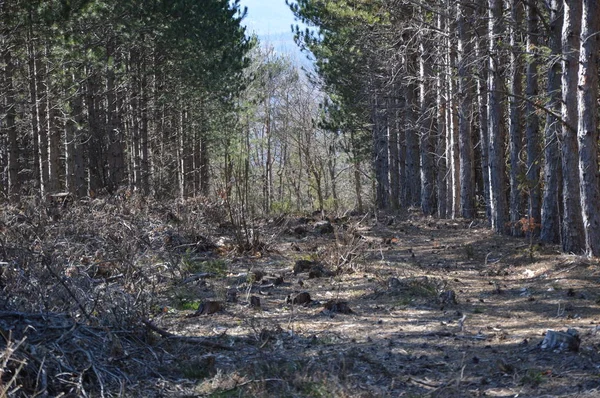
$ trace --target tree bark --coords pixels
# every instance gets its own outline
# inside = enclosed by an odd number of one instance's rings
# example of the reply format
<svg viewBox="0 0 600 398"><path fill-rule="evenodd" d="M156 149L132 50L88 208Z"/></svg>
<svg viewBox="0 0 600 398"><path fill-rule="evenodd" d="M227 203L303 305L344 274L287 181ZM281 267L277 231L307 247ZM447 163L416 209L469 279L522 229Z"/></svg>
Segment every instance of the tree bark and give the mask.
<svg viewBox="0 0 600 398"><path fill-rule="evenodd" d="M455 78L457 67L457 56L456 39L454 33L457 27L454 23L448 23L447 30L448 34L447 47L447 93L446 110L447 148L448 186L447 190L448 202L448 211L451 218L455 218L459 216L460 212L460 194L461 190L460 179L460 159L458 111L456 97L459 95L457 82ZM455 2L451 1L447 1L447 7L450 15L456 16Z"/></svg>
<svg viewBox="0 0 600 398"><path fill-rule="evenodd" d="M475 41L475 55L478 61L480 71L477 77L477 98L479 129L479 145L478 145L480 156L481 169L480 190L483 200L485 217L489 224L491 224L491 190L490 185L491 183L489 171L489 140L488 121L487 117L488 111L488 97L486 92L488 76L488 61L484 54L487 47L486 39L487 35L482 32L486 29L479 28L481 31ZM482 6L477 9L477 15L483 18L487 13L485 7Z"/></svg>
<svg viewBox="0 0 600 398"><path fill-rule="evenodd" d="M50 74L46 78L46 97L45 101L48 114L47 120L48 142L48 184L47 188L49 193L56 193L61 190L62 170L60 159L62 154L61 149L61 140L62 130L60 125L61 121L58 105L53 103L55 100L56 94ZM45 49L46 53L46 70L50 70L51 66L49 62L48 46L46 45Z"/></svg>
<svg viewBox="0 0 600 398"><path fill-rule="evenodd" d="M20 198L21 182L19 176L19 158L20 152L18 142L18 138L16 125L15 94L13 78L14 70L14 65L11 51L8 44L4 50L3 58L5 63L4 74L5 100L4 108L6 113L5 120L5 128L7 132L8 152L7 166L8 170L7 182L8 187L7 192L10 200L16 201ZM6 9L9 6L5 5L4 12L9 13Z"/></svg>
<svg viewBox="0 0 600 398"><path fill-rule="evenodd" d="M498 233L507 233L508 210L506 194L506 178L504 157L505 149L505 131L502 118L502 103L503 99L500 94L503 85L501 77L500 64L501 54L499 45L502 39L502 0L489 0L489 66L488 89L488 114L489 148L491 207L492 228Z"/></svg>
<svg viewBox="0 0 600 398"><path fill-rule="evenodd" d="M433 95L434 91L432 86L433 74L431 63L429 47L424 41L427 38L421 38L420 49L420 71L419 75L420 79L419 86L420 115L419 130L420 141L421 195L421 209L425 215L433 215L436 209L435 202L435 168L433 155L435 149L434 142L436 126L433 115L435 102Z"/></svg>
<svg viewBox="0 0 600 398"><path fill-rule="evenodd" d="M375 98L372 103L372 108L373 160L373 168L375 173L376 187L376 207L381 210L388 209L390 202L389 191L390 185L389 178L388 139L388 128L386 114L381 98Z"/></svg>
<svg viewBox="0 0 600 398"><path fill-rule="evenodd" d="M540 241L548 243L558 243L560 239L560 222L559 191L561 171L560 156L557 138L560 133L560 121L552 114L560 115L561 99L560 64L558 60L561 53L562 5L562 0L552 0L550 4L549 36L549 46L552 52L551 63L548 68L547 87L547 95L549 99L547 106L552 112L547 113L545 126L544 141L544 187L541 214L541 222Z"/></svg>
<svg viewBox="0 0 600 398"><path fill-rule="evenodd" d="M113 192L123 183L125 167L124 159L123 136L121 116L118 105L115 70L114 65L109 64L106 73L106 99L107 125L109 145L108 161L109 177L107 181L107 187L109 192ZM115 39L110 39L107 43L106 49L107 57L107 64L112 57L114 62L117 62L113 59L118 56L115 53Z"/></svg>
<svg viewBox="0 0 600 398"><path fill-rule="evenodd" d="M31 116L31 123L34 158L33 176L36 181L36 187L39 188L39 195L44 198L46 189L46 183L48 179L47 146L47 136L45 116L45 98L43 98L44 87L40 75L41 71L39 70L41 65L35 44L35 39L32 25L28 30L27 48L28 52L29 93Z"/></svg>
<svg viewBox="0 0 600 398"><path fill-rule="evenodd" d="M528 99L525 106L526 128L527 168L526 176L527 182L527 188L529 195L529 218L533 223L533 229L527 232L538 236L541 219L541 198L540 179L541 149L540 144L541 140L539 128L539 118L537 114L537 110L532 101L536 101L539 94L538 71L538 66L539 24L539 17L537 8L530 3L527 6L527 49L528 59L526 71L526 95Z"/></svg>
<svg viewBox="0 0 600 398"><path fill-rule="evenodd" d="M390 186L390 208L393 210L398 210L400 206L400 169L399 132L399 123L398 118L400 114L399 110L400 104L400 100L394 96L388 99L388 104L387 108L388 114L389 148L389 166L390 170L389 174Z"/></svg>
<svg viewBox="0 0 600 398"><path fill-rule="evenodd" d="M579 68L578 61L578 53L580 44L582 0L564 0L564 19L562 31L562 110L561 114L563 122L560 136L560 143L563 179L563 222L562 247L564 252L580 254L585 250L585 236L582 215L578 158L577 127L577 76Z"/></svg>
<svg viewBox="0 0 600 398"><path fill-rule="evenodd" d="M585 232L585 247L587 255L596 257L600 256L600 193L598 169L598 73L600 69L600 2L596 0L583 0L582 16L581 45L579 60L580 66L578 84L578 130L577 134L579 146L579 172L581 184L581 199Z"/></svg>
<svg viewBox="0 0 600 398"><path fill-rule="evenodd" d="M406 163L405 167L406 173L405 177L406 185L406 196L405 203L409 206L419 206L421 193L420 172L419 138L416 123L416 112L417 104L416 87L412 80L407 83L405 94L406 101L405 118L405 125L406 155ZM411 73L410 68L408 73Z"/></svg>
<svg viewBox="0 0 600 398"><path fill-rule="evenodd" d="M438 217L445 218L452 212L448 207L449 202L452 203L448 196L449 185L452 179L448 177L449 154L448 150L449 134L447 119L451 111L448 107L449 103L448 88L448 80L452 75L451 64L447 61L445 61L446 66L437 68L436 81L436 93L437 123L436 152L437 179L436 183L437 189L437 209ZM447 49L450 44L449 33L450 29L447 16L440 13L437 20L438 36L440 43L438 50L440 60L448 60L449 55L449 50Z"/></svg>
<svg viewBox="0 0 600 398"><path fill-rule="evenodd" d="M458 70L458 128L460 164L460 215L465 218L474 219L475 215L473 165L474 161L474 152L471 135L471 122L470 118L473 104L470 74L470 66L472 62L467 47L471 39L467 25L470 14L470 7L458 2L457 5L457 25L458 37L457 48L458 60L457 64Z"/></svg>
<svg viewBox="0 0 600 398"><path fill-rule="evenodd" d="M523 77L522 50L522 44L519 38L521 33L522 17L523 11L521 2L517 0L510 0L509 7L511 11L510 32L510 42L511 46L510 63L510 78L509 115L509 136L510 170L509 176L510 186L510 201L509 206L511 234L515 236L521 236L523 233L520 221L523 215L524 204L522 183L524 175L523 165L520 156L523 146L522 122L521 100L523 93L522 81Z"/></svg>

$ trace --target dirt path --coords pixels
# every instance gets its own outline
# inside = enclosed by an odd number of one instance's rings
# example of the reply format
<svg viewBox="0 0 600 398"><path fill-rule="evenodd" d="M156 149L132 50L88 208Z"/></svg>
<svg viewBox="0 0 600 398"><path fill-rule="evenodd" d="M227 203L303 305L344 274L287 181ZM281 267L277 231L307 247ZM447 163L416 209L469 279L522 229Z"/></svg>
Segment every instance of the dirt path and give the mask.
<svg viewBox="0 0 600 398"><path fill-rule="evenodd" d="M196 350L183 344L178 354L166 359L165 372L174 376L183 373L188 380L163 384L164 393L198 394L217 396L323 396L463 397L476 396L505 397L600 397L599 305L600 270L597 263L575 256L560 255L556 247L530 246L525 239L498 237L489 232L481 222L436 220L412 216L411 220L387 219L378 223L353 221L334 223L336 233L314 233L312 224L292 222L269 245L271 250L256 256L227 260L226 275L185 285L190 296L205 300L224 300L228 291L238 291L238 301L225 303L225 309L213 314L187 318L194 310L168 310L153 320L161 327L180 335L212 336L236 351ZM571 328L577 331L581 343L578 351L539 348L547 330L566 331ZM316 261L328 270L343 270L337 275L308 278L308 272L292 273L297 260ZM307 291L314 302L303 306L285 301ZM260 298L260 308L249 307L250 295ZM165 304L172 304L172 290L165 290ZM325 304L340 304L331 311L323 308ZM254 271L265 273L260 282ZM343 314L346 304L352 312Z"/></svg>

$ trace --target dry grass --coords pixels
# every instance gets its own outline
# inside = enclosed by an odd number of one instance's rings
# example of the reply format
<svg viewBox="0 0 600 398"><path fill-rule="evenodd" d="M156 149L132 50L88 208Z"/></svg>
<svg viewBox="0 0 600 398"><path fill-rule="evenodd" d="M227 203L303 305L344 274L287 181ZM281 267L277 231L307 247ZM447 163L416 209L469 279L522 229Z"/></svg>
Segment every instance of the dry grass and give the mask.
<svg viewBox="0 0 600 398"><path fill-rule="evenodd" d="M294 233L298 219L263 220L252 225L269 244L242 255L236 249L235 231L218 221L223 215L216 205L200 200L168 204L147 203L136 197L127 199L95 200L47 213L38 205L4 206L0 214L1 297L0 326L2 333L2 396L146 396L369 397L380 396L433 397L504 396L537 397L595 396L600 388L597 372L600 316L597 285L600 275L597 261L559 254L554 246L531 246L524 240L495 236L480 222L435 220L414 215L391 223L367 219L332 220L334 233L316 233L309 217L302 236ZM578 353L543 351L537 346L547 329L564 330L575 327L581 334L581 347ZM298 259L316 260L332 274L317 278L291 272ZM223 309L212 314L191 317L202 302L223 302ZM307 291L313 302L294 306L285 298ZM353 312L341 313L325 309L327 303L343 303ZM251 296L260 298L260 308L249 306ZM457 301L445 299L451 290Z"/></svg>

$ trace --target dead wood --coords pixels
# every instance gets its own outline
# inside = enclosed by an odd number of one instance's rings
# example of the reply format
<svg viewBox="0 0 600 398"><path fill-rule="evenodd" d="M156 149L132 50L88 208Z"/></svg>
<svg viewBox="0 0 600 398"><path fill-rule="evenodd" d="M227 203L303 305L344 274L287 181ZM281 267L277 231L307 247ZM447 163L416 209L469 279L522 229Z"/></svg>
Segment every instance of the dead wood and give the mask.
<svg viewBox="0 0 600 398"><path fill-rule="evenodd" d="M207 347L230 351L234 351L236 348L223 345L200 337L182 336L176 335L172 333L160 328L148 320L142 320L142 323L149 329L157 333L162 337L186 343L193 344L199 344Z"/></svg>

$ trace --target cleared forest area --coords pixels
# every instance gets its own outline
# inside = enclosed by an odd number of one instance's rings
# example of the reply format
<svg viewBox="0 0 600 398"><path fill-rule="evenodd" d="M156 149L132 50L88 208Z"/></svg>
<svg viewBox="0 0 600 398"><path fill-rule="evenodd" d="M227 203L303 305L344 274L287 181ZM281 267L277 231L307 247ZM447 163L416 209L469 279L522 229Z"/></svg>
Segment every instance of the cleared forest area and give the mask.
<svg viewBox="0 0 600 398"><path fill-rule="evenodd" d="M138 196L129 199L95 200L62 208L51 217L32 208L4 206L0 222L2 262L2 310L0 316L3 344L2 388L4 396L278 396L317 397L422 396L441 397L496 396L549 397L596 396L600 390L597 366L599 359L598 263L582 257L561 254L558 247L493 234L481 220L441 220L420 216L418 211L395 217L352 216L327 219L302 215L256 220L257 247L241 253L236 242L236 225L223 222L222 206L192 200L177 204L148 203Z"/></svg>
<svg viewBox="0 0 600 398"><path fill-rule="evenodd" d="M53 0L0 2L0 397L234 396L283 397L468 397L599 397L600 211L598 100L600 60L600 2L593 0L435 0L300 0L285 2L304 29L293 27L295 42L314 64L309 72L247 32L243 23L248 11L232 0Z"/></svg>

